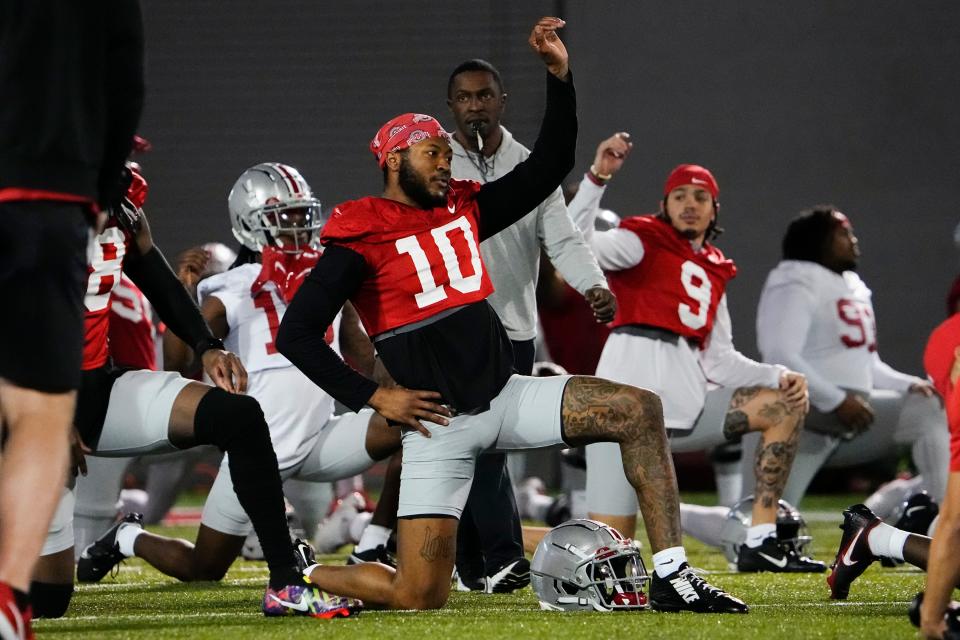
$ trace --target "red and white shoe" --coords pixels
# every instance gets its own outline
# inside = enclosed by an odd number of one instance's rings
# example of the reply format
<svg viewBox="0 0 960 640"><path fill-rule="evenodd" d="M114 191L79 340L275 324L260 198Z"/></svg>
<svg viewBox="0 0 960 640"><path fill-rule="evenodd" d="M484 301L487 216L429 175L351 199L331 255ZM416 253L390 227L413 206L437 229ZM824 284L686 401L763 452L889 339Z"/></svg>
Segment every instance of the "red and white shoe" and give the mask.
<svg viewBox="0 0 960 640"><path fill-rule="evenodd" d="M13 591L6 583L0 583L0 640L34 640L31 622L32 613L29 605L25 610L21 610L16 603Z"/></svg>
<svg viewBox="0 0 960 640"><path fill-rule="evenodd" d="M843 512L844 521L840 526L843 532L839 548L827 582L831 592L831 599L845 600L848 596L851 583L865 571L878 558L870 550L868 540L869 532L882 522L869 508L861 503L850 507Z"/></svg>

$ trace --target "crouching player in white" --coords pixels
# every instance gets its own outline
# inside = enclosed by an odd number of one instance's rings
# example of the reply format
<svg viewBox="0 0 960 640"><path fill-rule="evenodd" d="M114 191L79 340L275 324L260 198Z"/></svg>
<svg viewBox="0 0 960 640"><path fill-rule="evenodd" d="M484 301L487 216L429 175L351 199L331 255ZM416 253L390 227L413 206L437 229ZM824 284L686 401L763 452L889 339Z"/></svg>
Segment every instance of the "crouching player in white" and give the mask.
<svg viewBox="0 0 960 640"><path fill-rule="evenodd" d="M927 490L932 498L940 502L945 492L949 460L949 434L942 402L926 380L896 371L881 360L877 348L877 326L869 288L856 272L860 251L848 218L832 205L821 205L803 212L791 222L782 241L783 259L769 274L759 301L757 320L757 343L765 362L782 362L808 376L812 408L800 441L795 462L783 498L797 505L817 471L823 466L841 467L864 463L888 455L901 445L908 445L922 479L913 484L915 490ZM880 518L889 517L906 496L893 485L876 493L865 502ZM745 482L753 471L743 468Z"/></svg>
<svg viewBox="0 0 960 640"><path fill-rule="evenodd" d="M824 572L825 564L810 560L776 537L777 507L790 469L807 404L805 377L782 366L758 363L740 354L734 347L724 286L736 273L736 267L711 241L718 234L719 188L712 174L702 166L685 164L674 169L666 180L659 214L625 218L618 228L598 233L593 226L605 184L620 168L632 145L622 132L600 143L592 166L569 209L605 272L620 305L598 365L596 375L657 392L662 398L666 426L671 432L670 446L674 452L706 450L750 432L759 432L761 440L751 461L757 471L751 526L738 556L739 571ZM619 464L620 444L611 442L587 446L587 504L591 518L607 523L630 537L636 528L637 500Z"/></svg>
<svg viewBox="0 0 960 640"><path fill-rule="evenodd" d="M199 285L201 311L216 336L241 357L249 374L247 391L262 407L277 457L281 478L328 482L353 476L400 449L400 434L370 410L333 417L333 399L315 385L276 350L275 338L287 304L321 255L314 247L320 226L320 206L303 177L292 166L264 162L245 171L236 182L228 199L233 233L243 245L238 261L251 261L203 280ZM227 453L205 504L196 543L147 533L133 516L93 544L78 568L80 580L98 580L125 557L136 555L166 574L182 580L220 580L236 558L252 525L234 490ZM354 362L368 360L372 370L372 345L359 327L355 311L348 305L333 323L324 338L340 355L339 346L346 346ZM186 366L191 355L188 345L181 343L179 350L169 343L165 352Z"/></svg>

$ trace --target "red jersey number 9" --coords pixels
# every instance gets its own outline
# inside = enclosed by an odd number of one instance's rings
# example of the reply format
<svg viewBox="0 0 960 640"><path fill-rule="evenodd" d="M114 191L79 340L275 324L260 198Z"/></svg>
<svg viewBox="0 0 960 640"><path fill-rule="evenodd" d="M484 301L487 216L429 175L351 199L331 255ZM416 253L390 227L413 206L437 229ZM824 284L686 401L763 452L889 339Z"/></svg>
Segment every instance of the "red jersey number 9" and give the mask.
<svg viewBox="0 0 960 640"><path fill-rule="evenodd" d="M682 325L697 331L706 325L711 301L711 283L707 273L704 268L694 262L687 260L681 265L681 283L686 293L697 304L696 311L689 305L684 303L678 304L678 314Z"/></svg>

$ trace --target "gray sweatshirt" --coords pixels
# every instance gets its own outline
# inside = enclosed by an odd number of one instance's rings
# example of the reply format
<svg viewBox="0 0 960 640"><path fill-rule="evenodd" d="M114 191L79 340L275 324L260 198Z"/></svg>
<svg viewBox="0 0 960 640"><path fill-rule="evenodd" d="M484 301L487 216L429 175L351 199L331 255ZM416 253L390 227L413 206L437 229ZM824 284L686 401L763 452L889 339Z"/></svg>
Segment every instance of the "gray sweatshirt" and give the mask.
<svg viewBox="0 0 960 640"><path fill-rule="evenodd" d="M607 282L590 249L568 215L560 187L539 206L513 225L481 243L481 254L496 291L488 299L502 322L511 340L522 341L534 339L537 333L536 289L541 247L564 279L581 294L596 286L607 288ZM453 152L452 173L453 178L489 182L504 175L529 156L529 150L514 139L510 132L501 126L503 136L501 145L493 156L485 158L469 152L455 140L450 140ZM485 163L485 174L480 171L481 163Z"/></svg>

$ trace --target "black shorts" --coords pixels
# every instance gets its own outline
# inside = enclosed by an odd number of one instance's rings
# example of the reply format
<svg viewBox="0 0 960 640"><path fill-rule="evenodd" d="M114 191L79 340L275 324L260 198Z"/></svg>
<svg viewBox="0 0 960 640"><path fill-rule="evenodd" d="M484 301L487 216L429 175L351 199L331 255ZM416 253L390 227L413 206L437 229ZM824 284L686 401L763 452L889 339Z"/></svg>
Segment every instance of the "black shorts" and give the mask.
<svg viewBox="0 0 960 640"><path fill-rule="evenodd" d="M0 377L16 386L52 393L65 392L79 388L83 345L84 299L87 277L87 249L89 230L84 204L49 201L0 202L0 293L3 307L0 311Z"/></svg>

